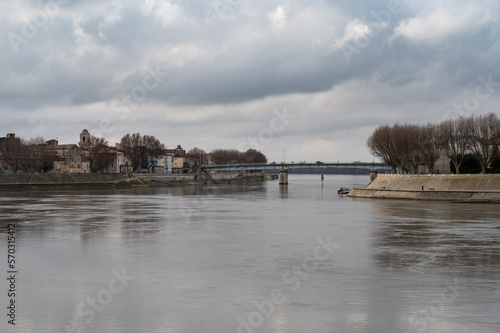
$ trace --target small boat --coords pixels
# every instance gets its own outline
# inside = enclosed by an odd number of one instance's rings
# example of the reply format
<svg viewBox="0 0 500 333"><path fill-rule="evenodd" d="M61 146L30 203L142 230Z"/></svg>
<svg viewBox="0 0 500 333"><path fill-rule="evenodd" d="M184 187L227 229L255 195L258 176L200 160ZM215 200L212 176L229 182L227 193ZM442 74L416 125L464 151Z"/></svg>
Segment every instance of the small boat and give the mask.
<svg viewBox="0 0 500 333"><path fill-rule="evenodd" d="M338 194L347 194L349 193L351 189L347 187L340 187L339 191L338 189Z"/></svg>

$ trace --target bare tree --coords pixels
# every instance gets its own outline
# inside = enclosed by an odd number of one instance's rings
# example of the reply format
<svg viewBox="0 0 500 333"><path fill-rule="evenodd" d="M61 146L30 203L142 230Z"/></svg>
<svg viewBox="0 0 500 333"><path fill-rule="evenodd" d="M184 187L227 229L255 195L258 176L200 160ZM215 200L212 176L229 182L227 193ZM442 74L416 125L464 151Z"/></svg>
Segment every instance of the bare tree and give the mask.
<svg viewBox="0 0 500 333"><path fill-rule="evenodd" d="M371 154L381 159L385 163L392 168L393 173L397 173L398 162L396 157L396 153L394 145L392 128L387 125L383 125L376 128L373 134L369 137L367 141L367 145L369 149Z"/></svg>
<svg viewBox="0 0 500 333"><path fill-rule="evenodd" d="M403 125L395 124L391 129L392 133L393 149L395 153L395 159L399 167L406 173L418 173L418 167L422 161L421 143L420 139L421 135L421 131L419 127L415 125L407 124Z"/></svg>
<svg viewBox="0 0 500 333"><path fill-rule="evenodd" d="M142 143L144 152L143 161L143 165L150 171L156 163L156 161L163 153L166 147L158 139L153 136L147 135L142 136Z"/></svg>
<svg viewBox="0 0 500 333"><path fill-rule="evenodd" d="M28 157L28 170L34 172L42 173L47 171L53 168L53 164L55 160L56 156L50 152L46 148L46 142L44 138L39 136L23 142L26 153Z"/></svg>
<svg viewBox="0 0 500 333"><path fill-rule="evenodd" d="M440 147L444 149L445 153L452 162L455 168L457 174L460 173L460 167L465 157L465 155L470 146L470 142L472 127L472 123L470 118L461 117L444 120L439 126L439 139Z"/></svg>
<svg viewBox="0 0 500 333"><path fill-rule="evenodd" d="M91 136L89 142L87 143L88 155L91 170L93 173L100 172L110 167L113 163L114 159L114 155L110 149L108 141L104 138L95 136Z"/></svg>
<svg viewBox="0 0 500 333"><path fill-rule="evenodd" d="M146 168L150 169L153 165L155 160L163 153L165 146L157 139L153 136L146 135L142 136L138 132L133 134L127 134L123 136L120 143L125 155L129 158L135 171L139 170L139 168Z"/></svg>
<svg viewBox="0 0 500 333"><path fill-rule="evenodd" d="M472 123L472 131L469 142L472 153L480 163L483 175L485 173L492 159L493 153L493 147L498 144L500 127L500 121L496 114L491 112L485 115L473 116L470 120Z"/></svg>
<svg viewBox="0 0 500 333"><path fill-rule="evenodd" d="M215 164L219 164L238 163L240 160L240 153L238 150L232 149L214 149L210 154L212 159Z"/></svg>
<svg viewBox="0 0 500 333"><path fill-rule="evenodd" d="M240 158L242 163L267 163L267 159L265 155L261 152L254 149L249 149L245 152L241 154Z"/></svg>
<svg viewBox="0 0 500 333"><path fill-rule="evenodd" d="M407 141L409 144L406 149L408 150L408 164L410 165L410 169L413 174L418 174L418 170L419 166L423 164L424 156L424 147L423 142L424 138L423 127L416 125L406 125L404 129L406 133Z"/></svg>
<svg viewBox="0 0 500 333"><path fill-rule="evenodd" d="M422 135L421 139L422 153L422 162L428 169L431 174L434 169L435 163L439 158L441 154L441 149L439 148L438 133L438 129L437 125L430 123L423 127L422 128Z"/></svg>
<svg viewBox="0 0 500 333"><path fill-rule="evenodd" d="M261 152L254 149L249 149L244 152L240 152L234 149L214 149L210 154L212 159L215 164L243 163L267 163L267 157Z"/></svg>
<svg viewBox="0 0 500 333"><path fill-rule="evenodd" d="M125 156L130 160L134 171L137 171L141 166L142 161L141 141L141 137L140 133L127 134L121 138L120 144Z"/></svg>
<svg viewBox="0 0 500 333"><path fill-rule="evenodd" d="M187 156L189 158L195 161L196 161L197 164L200 165L204 164L207 154L203 149L196 147L188 151Z"/></svg>

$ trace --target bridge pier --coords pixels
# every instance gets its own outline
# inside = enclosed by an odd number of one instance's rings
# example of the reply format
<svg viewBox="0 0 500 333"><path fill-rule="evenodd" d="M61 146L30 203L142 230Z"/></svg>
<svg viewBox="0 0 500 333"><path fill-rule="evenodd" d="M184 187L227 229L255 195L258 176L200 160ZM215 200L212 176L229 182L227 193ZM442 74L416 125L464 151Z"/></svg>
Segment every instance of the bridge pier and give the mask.
<svg viewBox="0 0 500 333"><path fill-rule="evenodd" d="M288 185L288 170L283 170L279 172L279 185Z"/></svg>

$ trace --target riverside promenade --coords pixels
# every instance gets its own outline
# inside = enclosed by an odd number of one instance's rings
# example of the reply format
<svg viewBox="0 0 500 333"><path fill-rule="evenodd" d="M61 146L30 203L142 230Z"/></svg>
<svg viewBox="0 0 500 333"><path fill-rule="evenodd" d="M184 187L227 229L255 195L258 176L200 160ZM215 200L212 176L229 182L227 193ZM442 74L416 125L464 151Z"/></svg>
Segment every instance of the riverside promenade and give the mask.
<svg viewBox="0 0 500 333"><path fill-rule="evenodd" d="M369 185L365 187L353 189L349 194L351 198L393 199L422 200L450 201L469 202L500 202L500 174L464 174L462 175L378 175L376 179Z"/></svg>

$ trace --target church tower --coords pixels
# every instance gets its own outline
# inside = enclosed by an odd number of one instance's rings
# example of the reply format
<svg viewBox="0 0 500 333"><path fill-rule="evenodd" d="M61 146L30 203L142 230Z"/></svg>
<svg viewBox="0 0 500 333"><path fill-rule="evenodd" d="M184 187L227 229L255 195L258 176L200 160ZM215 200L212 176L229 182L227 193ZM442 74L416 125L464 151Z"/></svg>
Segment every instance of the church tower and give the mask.
<svg viewBox="0 0 500 333"><path fill-rule="evenodd" d="M91 136L87 129L83 129L83 130L80 135L80 139L79 146L81 147L88 146L90 143L90 136Z"/></svg>

